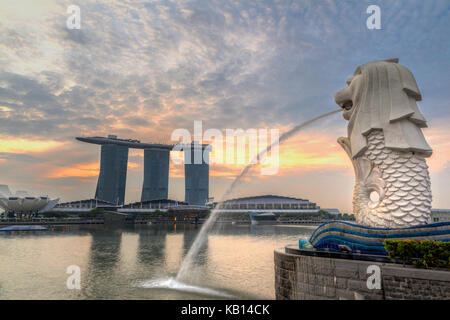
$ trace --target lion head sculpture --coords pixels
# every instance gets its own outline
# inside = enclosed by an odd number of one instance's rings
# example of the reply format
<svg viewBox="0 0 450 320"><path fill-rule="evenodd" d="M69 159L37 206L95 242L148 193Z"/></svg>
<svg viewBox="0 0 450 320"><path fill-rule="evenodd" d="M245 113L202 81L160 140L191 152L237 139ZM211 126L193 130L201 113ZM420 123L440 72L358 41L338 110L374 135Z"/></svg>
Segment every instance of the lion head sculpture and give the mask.
<svg viewBox="0 0 450 320"><path fill-rule="evenodd" d="M344 119L349 120L348 129L348 134L351 144L352 157L357 157L364 153L367 147L366 137L372 130L377 129L383 130L386 147L393 150L418 152L429 158L433 151L424 138L421 128L427 127L426 121L417 106L416 101L421 101L421 95L413 75L406 67L398 64L398 59L371 62L360 66L354 71L354 76L347 80L347 87L335 93L335 102L344 109Z"/></svg>

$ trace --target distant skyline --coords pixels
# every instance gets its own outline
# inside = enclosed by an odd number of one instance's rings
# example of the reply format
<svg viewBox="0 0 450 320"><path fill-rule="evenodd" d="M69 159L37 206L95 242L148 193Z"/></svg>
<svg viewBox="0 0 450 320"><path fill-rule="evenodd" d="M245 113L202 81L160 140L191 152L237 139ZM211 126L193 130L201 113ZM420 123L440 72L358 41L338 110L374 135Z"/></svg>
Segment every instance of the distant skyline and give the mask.
<svg viewBox="0 0 450 320"><path fill-rule="evenodd" d="M334 93L345 86L345 82L358 65L371 61L398 57L401 63L413 72L423 96L419 106L430 126L422 131L435 154L429 159L434 208L450 208L450 128L450 4L448 0L368 1L362 0L322 1L226 1L220 0L184 1L84 1L80 2L49 0L0 0L0 184L8 184L13 191L23 190L71 201L94 197L99 168L100 147L75 141L75 136L106 136L111 134L144 142L175 143L169 139L176 128L193 129L194 121L202 120L204 129L213 128L221 130L258 128L279 129L281 133L306 120L338 108L333 99ZM280 170L276 176L261 176L255 169L233 193L233 197L268 194L305 198L325 208L337 208L345 212L350 212L354 180L352 165L335 139L346 134L347 123L339 113L307 128L280 147ZM143 151L130 149L125 202L140 200L143 171ZM210 196L219 199L244 165L212 165L210 169ZM184 167L170 162L169 199L184 200ZM67 6L77 4L81 10L81 30L70 30L66 28ZM367 30L367 7L374 4L381 8L381 30Z"/></svg>

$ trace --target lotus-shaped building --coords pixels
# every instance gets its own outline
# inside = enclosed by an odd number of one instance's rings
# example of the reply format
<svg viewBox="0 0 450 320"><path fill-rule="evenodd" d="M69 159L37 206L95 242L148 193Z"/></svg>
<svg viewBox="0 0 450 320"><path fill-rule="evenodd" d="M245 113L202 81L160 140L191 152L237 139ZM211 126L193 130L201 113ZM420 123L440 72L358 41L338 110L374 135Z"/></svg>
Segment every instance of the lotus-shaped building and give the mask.
<svg viewBox="0 0 450 320"><path fill-rule="evenodd" d="M0 185L0 208L4 209L6 213L13 213L19 216L28 215L45 212L50 210L58 203L59 199L55 199L51 200L48 196L33 196L29 195L27 191L18 191L14 194L12 193L7 185Z"/></svg>

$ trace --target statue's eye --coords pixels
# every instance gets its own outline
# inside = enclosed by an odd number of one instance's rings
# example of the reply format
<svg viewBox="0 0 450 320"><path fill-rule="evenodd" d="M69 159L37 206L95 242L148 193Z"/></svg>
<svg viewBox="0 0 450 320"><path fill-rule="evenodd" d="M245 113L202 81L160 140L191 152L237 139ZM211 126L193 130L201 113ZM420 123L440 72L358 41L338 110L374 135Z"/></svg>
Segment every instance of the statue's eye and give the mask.
<svg viewBox="0 0 450 320"><path fill-rule="evenodd" d="M346 80L347 87L348 85L349 87L353 79L353 77L352 77Z"/></svg>

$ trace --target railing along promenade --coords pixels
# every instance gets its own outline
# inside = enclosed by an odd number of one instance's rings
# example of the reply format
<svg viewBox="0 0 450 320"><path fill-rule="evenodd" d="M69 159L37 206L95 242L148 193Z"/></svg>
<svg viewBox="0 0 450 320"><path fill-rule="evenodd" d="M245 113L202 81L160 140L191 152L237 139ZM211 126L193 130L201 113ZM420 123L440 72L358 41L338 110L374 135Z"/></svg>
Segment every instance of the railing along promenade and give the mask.
<svg viewBox="0 0 450 320"><path fill-rule="evenodd" d="M0 225L56 225L79 224L104 224L104 218L82 218L74 217L72 218L28 218L23 219L15 218L10 218L0 219Z"/></svg>
<svg viewBox="0 0 450 320"><path fill-rule="evenodd" d="M104 217L79 218L81 217L59 218L53 217L55 218L27 218L23 219L13 218L8 218L0 219L0 226L15 225L60 225L79 224L104 224ZM195 219L180 219L180 216L175 221L174 217L156 216L139 216L132 219L128 217L125 221L126 224L138 224L157 223L161 224L168 223L194 223ZM287 224L310 225L318 225L331 220L316 220L298 219L290 217L286 218L282 217L273 222L273 224ZM220 217L217 222L220 223L231 223L248 224L252 221L248 218ZM205 218L200 218L198 221L200 224L204 222Z"/></svg>

